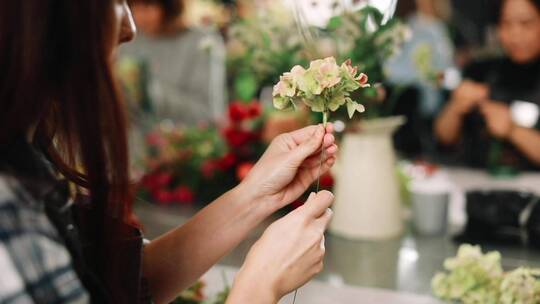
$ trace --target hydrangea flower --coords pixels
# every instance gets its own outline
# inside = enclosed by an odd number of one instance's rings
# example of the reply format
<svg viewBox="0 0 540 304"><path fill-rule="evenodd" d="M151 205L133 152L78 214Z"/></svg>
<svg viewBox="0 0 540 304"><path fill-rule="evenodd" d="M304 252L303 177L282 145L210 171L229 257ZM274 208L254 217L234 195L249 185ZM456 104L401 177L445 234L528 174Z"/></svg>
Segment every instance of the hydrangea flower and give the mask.
<svg viewBox="0 0 540 304"><path fill-rule="evenodd" d="M432 281L432 288L435 295L441 299L466 304L515 304L540 303L540 270L521 267L513 271L504 273L501 266L501 256L499 252L495 251L483 254L479 246L465 245L460 246L456 257L447 259L444 263L444 267L447 272L436 274Z"/></svg>
<svg viewBox="0 0 540 304"><path fill-rule="evenodd" d="M520 267L506 275L502 281L500 287L502 293L500 300L500 304L517 304L536 303L540 303L540 283L539 278L540 274L540 270L536 269L529 269L522 267Z"/></svg>
<svg viewBox="0 0 540 304"><path fill-rule="evenodd" d="M280 77L280 81L273 87L273 102L276 109L283 110L295 107L298 102L302 102L312 109L312 111L323 113L323 123L327 122L329 112L336 112L341 106L346 105L350 119L357 112L362 112L365 110L363 106L350 98L351 93L361 88L369 87L367 74L362 73L358 73L358 69L352 66L350 60L345 61L341 66L337 64L334 57L328 57L323 59L318 59L311 62L308 69L298 65L294 66L290 72L286 72Z"/></svg>

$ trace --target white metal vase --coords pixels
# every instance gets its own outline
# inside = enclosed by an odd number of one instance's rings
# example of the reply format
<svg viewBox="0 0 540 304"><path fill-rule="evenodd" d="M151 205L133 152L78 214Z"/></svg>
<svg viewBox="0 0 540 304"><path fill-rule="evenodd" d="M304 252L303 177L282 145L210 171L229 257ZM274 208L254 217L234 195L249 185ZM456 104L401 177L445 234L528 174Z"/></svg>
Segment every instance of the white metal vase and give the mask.
<svg viewBox="0 0 540 304"><path fill-rule="evenodd" d="M333 206L334 215L329 228L331 233L350 239L379 240L394 238L402 234L403 228L402 211L398 179L396 172L396 158L391 136L405 121L405 117L390 117L378 119L361 121L359 132L349 132L344 135L340 150L339 162L336 167L335 202Z"/></svg>

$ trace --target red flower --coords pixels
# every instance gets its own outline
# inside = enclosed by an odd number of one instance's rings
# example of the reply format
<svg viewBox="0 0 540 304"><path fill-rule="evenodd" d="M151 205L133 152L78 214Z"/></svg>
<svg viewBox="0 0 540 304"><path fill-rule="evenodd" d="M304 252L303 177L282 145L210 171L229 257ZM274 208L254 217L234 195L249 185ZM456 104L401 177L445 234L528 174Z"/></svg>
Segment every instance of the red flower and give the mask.
<svg viewBox="0 0 540 304"><path fill-rule="evenodd" d="M156 178L156 183L158 187L164 187L168 185L169 185L172 180L173 177L171 173L163 172L158 174L157 174L155 178Z"/></svg>
<svg viewBox="0 0 540 304"><path fill-rule="evenodd" d="M143 186L153 191L157 189L166 187L171 182L173 177L172 174L165 172L157 172L159 173L150 174L143 177L142 182Z"/></svg>
<svg viewBox="0 0 540 304"><path fill-rule="evenodd" d="M256 138L256 135L251 132L233 128L226 128L223 133L229 145L233 147L236 147L244 145L249 142L255 138Z"/></svg>
<svg viewBox="0 0 540 304"><path fill-rule="evenodd" d="M330 173L325 173L327 174L322 175L320 179L320 186L323 188L328 188L326 189L333 187L334 183L334 179Z"/></svg>
<svg viewBox="0 0 540 304"><path fill-rule="evenodd" d="M234 122L239 122L249 118L250 112L249 114L249 110L246 106L246 105L240 102L232 102L229 106L229 118Z"/></svg>
<svg viewBox="0 0 540 304"><path fill-rule="evenodd" d="M248 107L249 117L251 118L255 118L259 117L262 113L262 107L259 101L253 101Z"/></svg>
<svg viewBox="0 0 540 304"><path fill-rule="evenodd" d="M251 170L253 168L254 164L250 162L246 162L241 164L237 167L237 168L236 172L238 180L242 181L248 174Z"/></svg>
<svg viewBox="0 0 540 304"><path fill-rule="evenodd" d="M213 160L205 160L201 166L201 171L203 176L208 179L212 178L215 174L215 172L218 168L218 164Z"/></svg>
<svg viewBox="0 0 540 304"><path fill-rule="evenodd" d="M159 203L164 204L168 204L174 201L174 197L173 193L167 190L155 190L153 194L154 199Z"/></svg>
<svg viewBox="0 0 540 304"><path fill-rule="evenodd" d="M146 138L147 143L152 146L162 147L166 145L166 141L164 137L160 134L157 132L152 132L147 135Z"/></svg>
<svg viewBox="0 0 540 304"><path fill-rule="evenodd" d="M185 186L179 186L174 190L172 195L173 195L174 200L179 202L186 203L192 203L194 200L194 194L189 187Z"/></svg>
<svg viewBox="0 0 540 304"><path fill-rule="evenodd" d="M224 170L224 171L229 169L235 165L237 160L235 155L231 153L228 153L218 161L217 165L219 169Z"/></svg>

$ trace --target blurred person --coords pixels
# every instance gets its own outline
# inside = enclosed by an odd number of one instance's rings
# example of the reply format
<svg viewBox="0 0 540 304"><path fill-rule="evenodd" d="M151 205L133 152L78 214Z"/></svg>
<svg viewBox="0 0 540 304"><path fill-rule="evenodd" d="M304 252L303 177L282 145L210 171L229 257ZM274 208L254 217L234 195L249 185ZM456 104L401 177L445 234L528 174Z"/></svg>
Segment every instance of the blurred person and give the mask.
<svg viewBox="0 0 540 304"><path fill-rule="evenodd" d="M126 109L118 92L112 66L117 45L134 38L134 25L125 0L27 0L0 2L0 68L4 76L0 78L0 235L0 303L169 303L184 289L191 285L214 264L247 236L249 232L275 211L296 200L321 173L327 172L334 163L337 150L331 127L313 126L278 136L241 184L214 201L185 224L150 242L144 244L132 212L133 191L128 168ZM275 303L285 294L304 284L321 270L324 253L324 231L331 217L332 194L328 192L312 193L307 203L270 225L251 249L235 280L227 303ZM322 148L327 153L321 169L319 163Z"/></svg>
<svg viewBox="0 0 540 304"><path fill-rule="evenodd" d="M421 117L430 119L435 117L439 111L444 99L442 91L432 79L427 79L415 62L415 57L422 48L427 48L430 56L429 63L434 71L441 72L454 67L454 49L445 23L449 18L451 11L448 0L404 0L398 2L397 11L398 16L406 19L406 23L412 32L411 39L404 44L400 53L389 60L385 66L385 70L391 83L402 85L412 85L418 88L420 95L419 113Z"/></svg>
<svg viewBox="0 0 540 304"><path fill-rule="evenodd" d="M191 124L203 121L209 121L221 118L225 110L226 97L225 60L225 50L223 41L220 34L208 28L190 28L185 25L184 19L184 0L130 0L134 19L139 31L137 38L131 44L120 47L120 57L134 59L147 64L150 79L149 88L152 110L156 119L171 119L182 124Z"/></svg>
<svg viewBox="0 0 540 304"><path fill-rule="evenodd" d="M418 62L418 55L422 53L422 59L430 73L435 72L442 72L453 67L453 47L445 23L451 11L447 0L401 0L397 2L396 16L402 20L410 30L410 39L406 40L401 49L384 64L384 70L387 78L388 96L397 100L393 115L404 115L407 119L406 123L394 133L394 145L401 155L408 158L424 157L431 154L435 149L435 141L431 131L433 122L444 101L444 92L426 71Z"/></svg>
<svg viewBox="0 0 540 304"><path fill-rule="evenodd" d="M498 39L504 51L503 57L476 62L467 67L464 72L464 80L454 92L435 125L435 132L441 144L457 148L460 158L468 165L485 168L492 161L490 156L496 149L500 164L523 169L540 168L540 126L537 121L526 127L514 119L511 110L516 101L524 101L540 106L540 0L502 0L497 6L496 14ZM531 111L525 115L535 115Z"/></svg>

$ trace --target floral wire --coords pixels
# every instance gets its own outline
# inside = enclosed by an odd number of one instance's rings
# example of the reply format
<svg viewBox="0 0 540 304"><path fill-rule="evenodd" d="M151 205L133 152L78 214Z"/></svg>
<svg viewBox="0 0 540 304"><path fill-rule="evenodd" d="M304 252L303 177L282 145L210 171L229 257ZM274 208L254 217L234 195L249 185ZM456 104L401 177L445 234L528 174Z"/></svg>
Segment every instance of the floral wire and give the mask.
<svg viewBox="0 0 540 304"><path fill-rule="evenodd" d="M295 304L296 299L298 291L298 289L296 289L294 293L293 300L293 302L291 303Z"/></svg>

